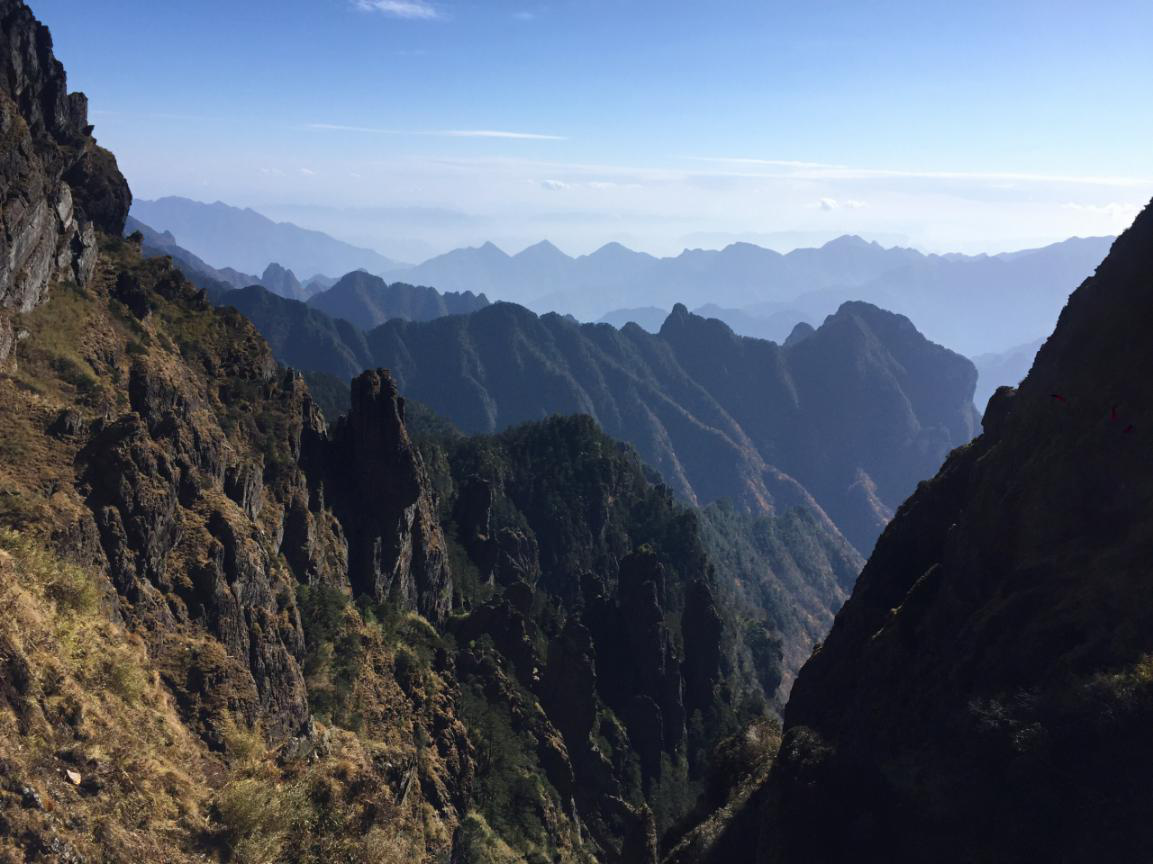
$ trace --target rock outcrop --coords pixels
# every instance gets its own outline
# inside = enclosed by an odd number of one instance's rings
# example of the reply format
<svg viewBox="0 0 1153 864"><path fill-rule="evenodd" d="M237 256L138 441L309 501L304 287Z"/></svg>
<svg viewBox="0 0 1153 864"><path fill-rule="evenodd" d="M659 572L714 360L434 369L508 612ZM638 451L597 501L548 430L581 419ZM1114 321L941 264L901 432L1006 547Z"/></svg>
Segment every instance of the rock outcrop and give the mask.
<svg viewBox="0 0 1153 864"><path fill-rule="evenodd" d="M1153 853L1153 752L1147 733L1153 714L1150 661L1153 650L1153 598L1148 587L1153 481L1149 450L1153 419L1147 371L1153 360L1147 325L1153 318L1153 208L1146 208L1094 275L1074 293L1019 391L1001 387L989 404L982 437L952 455L935 479L921 485L888 527L828 638L800 674L788 706L783 754L774 769L758 861L1135 861Z"/></svg>
<svg viewBox="0 0 1153 864"><path fill-rule="evenodd" d="M352 408L323 440L311 443L309 458L321 462L320 483L314 506L327 502L340 522L348 544L348 582L355 593L417 611L436 623L444 620L452 603L452 583L447 560L447 550L421 457L409 437L404 420L404 404L386 371L366 372L352 382Z"/></svg>

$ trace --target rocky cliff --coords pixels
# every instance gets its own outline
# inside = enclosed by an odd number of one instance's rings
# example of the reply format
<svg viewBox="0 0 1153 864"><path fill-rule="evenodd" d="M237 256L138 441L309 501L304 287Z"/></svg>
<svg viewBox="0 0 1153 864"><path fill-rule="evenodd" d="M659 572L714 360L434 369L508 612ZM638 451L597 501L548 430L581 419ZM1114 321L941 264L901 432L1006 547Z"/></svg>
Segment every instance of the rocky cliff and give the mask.
<svg viewBox="0 0 1153 864"><path fill-rule="evenodd" d="M51 35L19 0L0 2L0 139L3 143L0 169L0 365L5 361L15 340L11 315L4 310L28 311L40 303L52 282L64 278L86 283L96 262L96 231L119 232L132 198L111 154L96 145L88 119L87 99L81 94L68 92L65 71L52 54Z"/></svg>
<svg viewBox="0 0 1153 864"><path fill-rule="evenodd" d="M1075 291L1020 389L1001 388L991 400L980 439L954 453L934 480L921 485L888 527L824 645L805 666L792 693L782 754L766 792L768 820L761 827L759 861L1137 861L1153 854L1153 797L1148 779L1153 763L1147 732L1153 716L1150 663L1153 646L1153 600L1148 589L1153 481L1149 451L1153 419L1146 371L1153 360L1147 325L1153 317L1153 209L1145 209L1095 274ZM744 860L751 860L753 841L747 834Z"/></svg>

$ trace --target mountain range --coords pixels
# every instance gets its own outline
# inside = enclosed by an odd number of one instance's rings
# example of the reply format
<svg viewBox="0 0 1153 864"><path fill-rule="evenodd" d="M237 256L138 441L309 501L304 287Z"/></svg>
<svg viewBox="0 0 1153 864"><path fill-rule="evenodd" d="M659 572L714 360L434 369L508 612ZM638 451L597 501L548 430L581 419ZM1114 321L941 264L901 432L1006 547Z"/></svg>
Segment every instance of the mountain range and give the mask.
<svg viewBox="0 0 1153 864"><path fill-rule="evenodd" d="M657 258L613 242L588 255L572 258L545 240L512 256L492 244L455 250L415 266L397 266L374 254L287 224L277 225L251 211L172 198L135 204L133 214L159 231L169 231L188 249L211 264L260 273L272 261L307 277L364 269L389 281L432 286L443 292L469 292L524 305L539 312L558 311L585 320L619 320L622 309L658 308L667 311L679 302L725 321L741 334L781 341L797 321L816 324L846 301L862 300L909 317L932 340L970 356L1005 352L1049 333L1069 292L1093 271L1108 249L1112 238L1075 238L1045 247L997 255L926 254L907 248L889 248L851 236L783 254L748 243L736 243L720 250L687 250L673 258Z"/></svg>
<svg viewBox="0 0 1153 864"><path fill-rule="evenodd" d="M1071 239L1044 248L994 256L928 255L909 249L884 247L847 235L816 249L800 249L784 254L749 244L734 244L720 251L688 250L674 258L656 258L612 243L589 255L571 258L545 242L511 257L493 245L454 251L402 272L404 279L448 290L480 289L493 298L518 302L535 310L567 312L583 320L618 320L622 298L631 308L652 307L668 310L677 302L702 308L711 317L720 317L744 335L773 338L801 320L816 324L845 301L862 300L907 316L932 340L969 355L1003 351L1039 338L1051 329L1069 292L1091 273L1107 251L1112 238Z"/></svg>
<svg viewBox="0 0 1153 864"><path fill-rule="evenodd" d="M705 503L728 497L750 511L771 513L801 504L828 516L858 548L867 552L897 505L955 447L966 443L976 431L977 414L971 402L977 374L970 361L925 340L908 320L865 304L846 304L816 329L799 325L796 338L784 346L737 336L721 321L700 318L678 305L656 335L635 326L583 325L558 314L540 316L516 304L498 303L469 315L455 315L422 322L391 320L365 334L341 321L320 317L317 309L251 287L224 298L253 321L284 364L347 378L370 365L388 367L404 394L426 404L468 433L490 433L553 414L583 413L594 417L608 433L632 444L672 489L691 502Z"/></svg>

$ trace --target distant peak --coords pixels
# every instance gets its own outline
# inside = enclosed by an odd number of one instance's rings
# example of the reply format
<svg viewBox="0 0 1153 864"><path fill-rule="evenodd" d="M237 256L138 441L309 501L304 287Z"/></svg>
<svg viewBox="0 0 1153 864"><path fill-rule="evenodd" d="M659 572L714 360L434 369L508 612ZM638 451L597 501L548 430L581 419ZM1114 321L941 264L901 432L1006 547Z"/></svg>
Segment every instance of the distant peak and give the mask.
<svg viewBox="0 0 1153 864"><path fill-rule="evenodd" d="M551 242L546 239L524 249L513 257L519 259L532 259L539 260L562 259L569 260L568 256Z"/></svg>
<svg viewBox="0 0 1153 864"><path fill-rule="evenodd" d="M814 335L816 332L815 328L810 324L802 321L796 324L784 343L785 347L792 347L804 341Z"/></svg>
<svg viewBox="0 0 1153 864"><path fill-rule="evenodd" d="M487 241L480 247L478 251L488 254L505 258L509 257L506 252L496 245L491 241Z"/></svg>
<svg viewBox="0 0 1153 864"><path fill-rule="evenodd" d="M660 332L664 334L675 328L682 328L687 324L692 316L685 304L676 302L661 328Z"/></svg>
<svg viewBox="0 0 1153 864"><path fill-rule="evenodd" d="M822 248L866 248L878 246L878 244L867 241L858 235L852 234L847 234L836 238L826 243Z"/></svg>

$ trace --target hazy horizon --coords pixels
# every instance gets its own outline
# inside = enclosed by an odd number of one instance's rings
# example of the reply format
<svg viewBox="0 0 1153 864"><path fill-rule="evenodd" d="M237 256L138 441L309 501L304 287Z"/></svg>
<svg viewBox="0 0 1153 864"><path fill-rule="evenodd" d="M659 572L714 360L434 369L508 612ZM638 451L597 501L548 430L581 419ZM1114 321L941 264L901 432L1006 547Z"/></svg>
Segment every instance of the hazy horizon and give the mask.
<svg viewBox="0 0 1153 864"><path fill-rule="evenodd" d="M411 262L487 240L512 249L546 238L575 254L615 241L655 254L674 254L697 238L803 238L802 246L847 233L888 238L924 251L999 252L1122 231L1153 192L1153 118L1128 108L1145 100L1150 76L1142 39L1153 27L1153 7L1125 0L1105 10L1074 3L928 5L902 0L867 7L841 2L799 8L737 0L721 5L584 2L299 0L238 6L218 0L177 7L127 0L111 7L47 0L37 8L69 63L70 85L89 94L97 137L116 152L136 195L149 200L169 194L248 207ZM1108 52L1085 52L1085 43L1111 46Z"/></svg>

